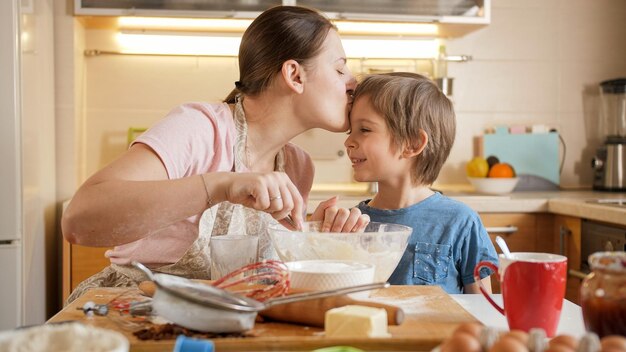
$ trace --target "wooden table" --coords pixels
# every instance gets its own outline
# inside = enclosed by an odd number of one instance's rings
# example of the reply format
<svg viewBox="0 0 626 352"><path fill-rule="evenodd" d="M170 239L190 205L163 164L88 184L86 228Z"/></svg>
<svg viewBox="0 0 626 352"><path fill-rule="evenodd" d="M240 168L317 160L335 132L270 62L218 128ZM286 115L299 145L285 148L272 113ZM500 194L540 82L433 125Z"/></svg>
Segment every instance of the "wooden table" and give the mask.
<svg viewBox="0 0 626 352"><path fill-rule="evenodd" d="M237 338L218 338L213 340L217 351L226 351L311 350L324 347L343 345L351 346L366 350L386 351L429 351L450 335L460 322L479 322L438 286L391 286L390 288L374 291L369 299L399 306L404 309L406 317L404 323L399 326L389 326L390 338L371 338L349 339L326 338L323 334L323 329L283 323L257 323L252 331L255 337ZM143 299L138 290L123 288L96 288L88 291L50 319L49 323L68 321L76 321L121 332L129 339L132 351L171 351L175 340L157 341L143 341L136 338L130 329L123 327L119 318L115 319L105 316L86 317L80 308L89 300L99 304L106 304L124 292L128 295ZM116 316L118 312L109 312Z"/></svg>

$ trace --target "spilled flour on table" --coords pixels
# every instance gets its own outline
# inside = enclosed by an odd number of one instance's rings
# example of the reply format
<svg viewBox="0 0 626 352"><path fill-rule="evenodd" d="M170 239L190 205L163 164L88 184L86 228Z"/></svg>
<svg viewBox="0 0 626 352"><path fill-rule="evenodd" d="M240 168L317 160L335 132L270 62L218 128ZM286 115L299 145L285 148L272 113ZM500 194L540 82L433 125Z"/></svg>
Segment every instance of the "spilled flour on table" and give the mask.
<svg viewBox="0 0 626 352"><path fill-rule="evenodd" d="M437 312L436 306L432 302L439 300L441 297L431 296L423 296L404 297L400 299L390 299L386 297L380 297L358 298L362 301L368 301L393 305L402 308L406 314L417 315L429 315Z"/></svg>

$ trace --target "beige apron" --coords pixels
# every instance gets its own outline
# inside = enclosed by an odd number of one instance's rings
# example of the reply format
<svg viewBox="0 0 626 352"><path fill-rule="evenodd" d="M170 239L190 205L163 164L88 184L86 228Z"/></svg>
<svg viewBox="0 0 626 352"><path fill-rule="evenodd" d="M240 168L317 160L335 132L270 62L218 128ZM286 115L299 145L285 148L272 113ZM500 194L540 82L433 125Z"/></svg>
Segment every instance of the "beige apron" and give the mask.
<svg viewBox="0 0 626 352"><path fill-rule="evenodd" d="M211 236L216 236L228 234L249 235L259 236L259 259L275 259L277 255L271 243L267 229L269 224L277 223L270 214L228 202L222 202L206 210L200 218L198 236L178 262L151 269L156 272L165 273L193 279L210 279L210 268L211 264L209 244ZM83 294L86 290L96 287L136 287L142 281L147 280L145 274L132 266L111 264L100 272L81 282L67 299L66 304L71 302ZM246 172L248 168L244 164L246 151L247 126L240 99L238 99L235 108L234 118L237 134L234 153L233 172ZM282 149L276 157L275 171L284 171L284 153Z"/></svg>

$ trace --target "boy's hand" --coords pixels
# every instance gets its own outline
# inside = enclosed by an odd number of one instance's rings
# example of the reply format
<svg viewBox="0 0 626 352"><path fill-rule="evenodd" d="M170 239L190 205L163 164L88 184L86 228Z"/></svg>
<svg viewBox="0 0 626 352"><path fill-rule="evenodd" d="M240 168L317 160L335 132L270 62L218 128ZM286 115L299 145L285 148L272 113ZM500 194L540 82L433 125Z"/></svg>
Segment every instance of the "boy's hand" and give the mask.
<svg viewBox="0 0 626 352"><path fill-rule="evenodd" d="M321 232L354 232L363 231L370 221L369 215L361 214L361 211L356 207L349 209L337 207L338 197L336 196L325 201L321 202L311 216L311 221L322 221Z"/></svg>

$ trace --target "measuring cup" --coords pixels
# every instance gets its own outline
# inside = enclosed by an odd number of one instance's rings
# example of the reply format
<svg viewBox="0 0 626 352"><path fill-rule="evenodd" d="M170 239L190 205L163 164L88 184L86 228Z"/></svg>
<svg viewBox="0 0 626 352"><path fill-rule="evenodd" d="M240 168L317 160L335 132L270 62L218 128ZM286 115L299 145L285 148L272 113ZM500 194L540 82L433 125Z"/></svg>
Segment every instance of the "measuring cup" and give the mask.
<svg viewBox="0 0 626 352"><path fill-rule="evenodd" d="M153 309L159 315L177 324L187 328L199 331L220 333L231 332L242 332L253 328L257 313L276 305L308 300L389 287L389 283L383 282L342 288L338 289L297 294L274 298L262 302L246 297L237 295L222 289L213 286L195 282L185 278L161 273L154 273L141 263L133 262L132 264L141 270L156 284L157 288L153 298Z"/></svg>

